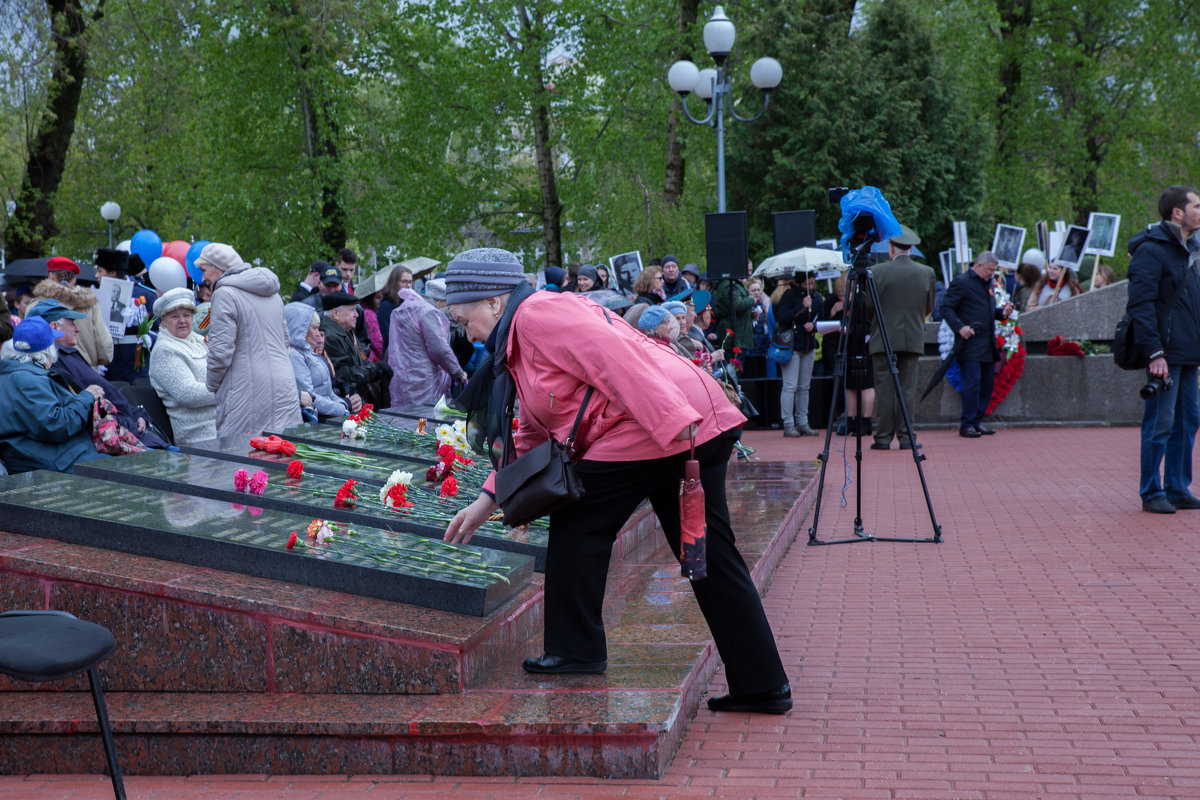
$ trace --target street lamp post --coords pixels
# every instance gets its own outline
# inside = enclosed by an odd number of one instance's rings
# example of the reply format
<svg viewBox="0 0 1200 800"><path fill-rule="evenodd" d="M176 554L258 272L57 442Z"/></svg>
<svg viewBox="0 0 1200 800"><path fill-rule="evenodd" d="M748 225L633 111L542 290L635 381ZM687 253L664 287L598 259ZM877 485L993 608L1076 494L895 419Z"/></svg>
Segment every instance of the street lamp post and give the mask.
<svg viewBox="0 0 1200 800"><path fill-rule="evenodd" d="M767 57L758 59L751 67L751 82L764 93L762 109L753 116L743 117L735 110L731 96L731 81L726 69L726 62L732 50L736 35L735 26L724 13L723 7L718 6L704 28L703 37L706 48L716 64L716 68L699 69L693 62L685 60L677 61L668 72L668 84L681 96L684 113L693 123L715 125L717 138L718 212L725 213L724 119L726 111L736 120L743 122L753 122L764 114L769 104L770 91L778 86L782 77L782 67L776 59ZM700 120L692 114L687 105L687 95L693 91L709 104L708 113Z"/></svg>
<svg viewBox="0 0 1200 800"><path fill-rule="evenodd" d="M121 207L115 202L111 201L107 201L100 207L100 213L103 219L108 223L109 239L109 248L113 248L113 223L118 220L121 214Z"/></svg>

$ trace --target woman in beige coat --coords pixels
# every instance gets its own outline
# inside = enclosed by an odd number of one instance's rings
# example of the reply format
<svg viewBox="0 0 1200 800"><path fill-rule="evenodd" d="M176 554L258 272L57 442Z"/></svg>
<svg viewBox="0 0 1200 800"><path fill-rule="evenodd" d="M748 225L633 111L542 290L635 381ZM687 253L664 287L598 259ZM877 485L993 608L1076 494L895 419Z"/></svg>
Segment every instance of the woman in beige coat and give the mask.
<svg viewBox="0 0 1200 800"><path fill-rule="evenodd" d="M268 269L246 265L230 245L212 243L204 247L195 263L213 289L209 329L206 385L217 397L216 424L218 437L241 435L255 436L267 429L278 431L301 422L298 392L288 352L288 339L277 277Z"/></svg>
<svg viewBox="0 0 1200 800"><path fill-rule="evenodd" d="M55 299L68 309L86 314L87 318L77 321L78 330L76 348L88 364L94 368L109 364L113 357L113 339L102 318L95 294L87 287L76 285L76 277L79 273L79 267L70 259L63 257L53 257L48 260L48 277L34 287L33 293L35 300L26 308L26 315L42 299Z"/></svg>

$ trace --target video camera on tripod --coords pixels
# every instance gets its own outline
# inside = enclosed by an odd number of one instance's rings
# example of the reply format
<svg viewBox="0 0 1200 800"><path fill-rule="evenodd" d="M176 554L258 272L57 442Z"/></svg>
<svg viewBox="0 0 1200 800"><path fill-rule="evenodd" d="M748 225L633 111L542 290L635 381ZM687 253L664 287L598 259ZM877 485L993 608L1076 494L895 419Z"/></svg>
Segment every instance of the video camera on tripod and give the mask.
<svg viewBox="0 0 1200 800"><path fill-rule="evenodd" d="M857 190L840 187L829 188L829 201L840 205L842 217L838 224L844 260L851 265L847 278L845 307L850 310L844 322L834 366L834 396L852 388L856 396L856 408L863 408L861 380L853 381L853 388L847 382L847 375L858 376L871 369L865 347L866 300L876 312L877 331L871 334L879 338L895 390L928 510L933 533L930 538L914 537L876 536L866 533L862 516L862 456L863 420L861 416L855 418L856 506L853 534L850 538L821 541L817 536L824 486L825 473L829 459L836 405L831 404L823 451L818 456L821 466L812 524L809 530L809 545L837 544L866 541L941 542L941 528L936 520L922 466L925 457L916 441L909 412L904 403L898 370L884 320L879 313L882 305L868 264L871 244L901 236L904 232L878 188L865 186Z"/></svg>

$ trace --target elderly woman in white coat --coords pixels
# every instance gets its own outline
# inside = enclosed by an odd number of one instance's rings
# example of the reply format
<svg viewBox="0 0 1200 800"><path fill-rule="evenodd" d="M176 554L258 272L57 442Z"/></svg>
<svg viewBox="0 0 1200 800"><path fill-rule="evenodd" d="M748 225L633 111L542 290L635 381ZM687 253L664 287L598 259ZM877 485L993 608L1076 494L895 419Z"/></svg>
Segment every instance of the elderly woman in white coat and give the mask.
<svg viewBox="0 0 1200 800"><path fill-rule="evenodd" d="M226 244L212 243L203 248L195 263L213 290L209 330L206 387L217 396L216 425L218 436L257 435L266 429L280 430L301 423L298 393L289 355L288 337L279 290L279 280L270 270L245 264L233 248Z"/></svg>
<svg viewBox="0 0 1200 800"><path fill-rule="evenodd" d="M398 296L403 303L391 313L387 359L394 372L389 387L392 407L400 409L435 403L441 397L449 394L452 380L465 381L467 377L452 349L449 342L450 319L423 296L410 289L400 289Z"/></svg>
<svg viewBox="0 0 1200 800"><path fill-rule="evenodd" d="M161 399L170 419L175 442L180 445L216 438L216 395L206 387L208 347L201 336L193 331L193 322L197 307L192 290L180 287L167 291L154 302L153 312L160 320L159 337L150 355L149 378L152 386Z"/></svg>

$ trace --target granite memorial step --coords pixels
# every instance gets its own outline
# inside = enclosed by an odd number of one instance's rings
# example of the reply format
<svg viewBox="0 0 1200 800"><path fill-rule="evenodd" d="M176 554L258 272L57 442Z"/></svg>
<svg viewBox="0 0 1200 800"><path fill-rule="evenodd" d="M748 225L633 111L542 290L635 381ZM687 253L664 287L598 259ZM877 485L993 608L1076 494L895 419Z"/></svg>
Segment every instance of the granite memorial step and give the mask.
<svg viewBox="0 0 1200 800"><path fill-rule="evenodd" d="M541 578L486 620L139 557L0 533L0 602L29 607L59 607L116 627L119 661L135 653L154 666L111 695L110 711L123 767L128 774L269 772L274 773L528 775L658 778L668 766L719 662L692 596L661 536L619 538L604 608L611 657L606 675L529 676L520 669L521 658L541 651ZM0 771L16 773L100 771L86 692L30 692L25 685L3 694L0 704ZM798 530L814 494L814 465L749 464L730 464L728 496L741 550L761 591ZM373 693L381 680L376 673L413 656L399 649L418 640L441 646L427 652L426 673L438 670L437 654L460 658L460 691L431 696ZM218 677L244 647L273 650L258 686L217 689ZM177 652L190 638L208 639L198 650ZM238 618L213 625L217 612ZM629 525L654 525L644 517ZM135 671L127 660L120 675Z"/></svg>

